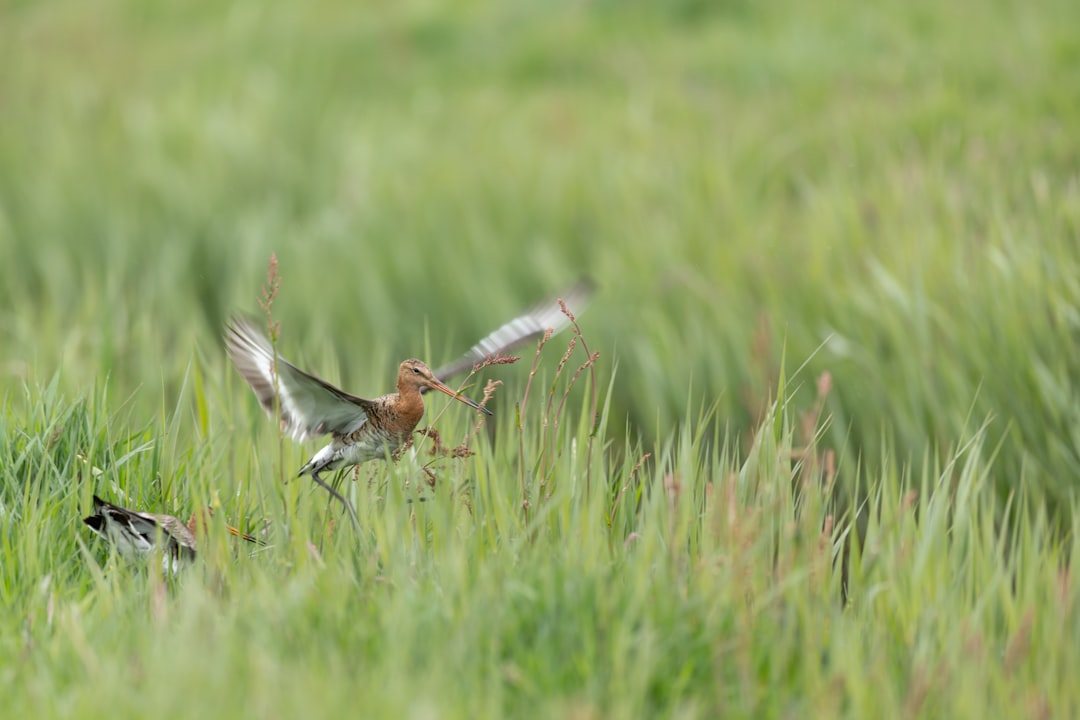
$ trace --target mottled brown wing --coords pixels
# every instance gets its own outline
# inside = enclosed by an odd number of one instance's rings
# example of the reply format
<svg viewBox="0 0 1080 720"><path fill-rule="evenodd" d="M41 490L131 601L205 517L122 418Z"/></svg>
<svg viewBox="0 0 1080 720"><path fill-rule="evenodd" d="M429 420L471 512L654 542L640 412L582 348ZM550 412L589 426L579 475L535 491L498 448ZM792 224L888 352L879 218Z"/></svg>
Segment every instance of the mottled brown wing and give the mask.
<svg viewBox="0 0 1080 720"><path fill-rule="evenodd" d="M349 433L355 431L367 421L373 405L372 401L354 396L294 366L277 354L278 393L280 397L282 422L287 432L296 440L331 433ZM233 319L226 327L225 341L228 354L233 363L253 390L261 405L272 418L276 415L274 372L274 350L268 339L251 323L242 319Z"/></svg>
<svg viewBox="0 0 1080 720"><path fill-rule="evenodd" d="M558 333L570 326L570 319L564 315L557 299L544 302L504 324L481 340L459 359L437 369L434 373L436 377L445 382L448 378L471 369L487 357L496 353L505 353L530 341L538 340L548 328ZM584 278L559 297L576 316L583 311L595 290L595 284L588 278Z"/></svg>

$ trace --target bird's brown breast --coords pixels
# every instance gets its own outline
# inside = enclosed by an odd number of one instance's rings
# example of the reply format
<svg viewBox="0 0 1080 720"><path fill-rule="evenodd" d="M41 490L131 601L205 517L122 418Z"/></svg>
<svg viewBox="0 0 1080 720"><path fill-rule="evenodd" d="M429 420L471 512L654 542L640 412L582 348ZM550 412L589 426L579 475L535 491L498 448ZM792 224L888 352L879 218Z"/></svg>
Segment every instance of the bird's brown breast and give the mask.
<svg viewBox="0 0 1080 720"><path fill-rule="evenodd" d="M349 436L349 440L356 442L360 435L373 432L383 436L396 448L410 436L424 414L424 404L419 392L403 395L395 393L377 398L368 412L368 422Z"/></svg>

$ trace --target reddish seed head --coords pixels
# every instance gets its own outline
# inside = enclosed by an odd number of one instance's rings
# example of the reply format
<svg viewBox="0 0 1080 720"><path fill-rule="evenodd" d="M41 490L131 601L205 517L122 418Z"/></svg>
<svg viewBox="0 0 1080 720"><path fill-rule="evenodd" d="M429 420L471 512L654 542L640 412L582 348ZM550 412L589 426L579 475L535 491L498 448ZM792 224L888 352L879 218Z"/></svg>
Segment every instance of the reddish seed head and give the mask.
<svg viewBox="0 0 1080 720"><path fill-rule="evenodd" d="M827 397L831 390L832 384L831 374L829 371L825 371L818 377L817 386L818 397L821 399Z"/></svg>
<svg viewBox="0 0 1080 720"><path fill-rule="evenodd" d="M557 300L563 314L567 316L571 322L577 321L574 315L567 306L561 298Z"/></svg>
<svg viewBox="0 0 1080 720"><path fill-rule="evenodd" d="M520 360L520 356L507 355L499 352L494 354L486 356L481 362L473 365L473 372L477 372L482 369L490 366L499 365L512 364Z"/></svg>

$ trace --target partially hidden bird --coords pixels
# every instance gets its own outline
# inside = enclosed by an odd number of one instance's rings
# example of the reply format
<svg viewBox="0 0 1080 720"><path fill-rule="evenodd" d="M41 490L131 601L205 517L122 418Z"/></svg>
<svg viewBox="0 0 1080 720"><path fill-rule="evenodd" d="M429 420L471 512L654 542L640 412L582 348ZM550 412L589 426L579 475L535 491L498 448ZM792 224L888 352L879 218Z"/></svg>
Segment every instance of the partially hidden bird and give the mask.
<svg viewBox="0 0 1080 720"><path fill-rule="evenodd" d="M82 521L94 532L114 544L121 555L128 557L144 557L157 547L163 551L163 564L167 572L176 573L182 564L195 558L197 547L196 532L214 512L209 506L200 513L194 513L187 524L170 515L146 513L125 508L106 501L94 494L93 499L93 513ZM226 524L226 530L231 534L256 545L265 545L263 541Z"/></svg>
<svg viewBox="0 0 1080 720"><path fill-rule="evenodd" d="M282 427L294 440L302 441L314 436L331 435L331 441L315 453L298 471L297 476L308 474L347 509L355 526L359 527L358 518L350 502L320 477L320 473L391 456L412 434L424 413L423 391L437 390L487 415L492 415L491 411L448 387L444 380L467 369L488 356L508 350L544 333L547 329L560 330L571 322L558 303L545 303L505 324L479 342L459 360L433 371L420 359L407 359L399 365L396 391L373 399L357 397L297 367L283 358L259 329L247 319L234 318L226 325L225 338L227 354L241 375L253 390L260 404L271 417L280 416ZM566 296L583 305L593 290L588 280L579 282Z"/></svg>

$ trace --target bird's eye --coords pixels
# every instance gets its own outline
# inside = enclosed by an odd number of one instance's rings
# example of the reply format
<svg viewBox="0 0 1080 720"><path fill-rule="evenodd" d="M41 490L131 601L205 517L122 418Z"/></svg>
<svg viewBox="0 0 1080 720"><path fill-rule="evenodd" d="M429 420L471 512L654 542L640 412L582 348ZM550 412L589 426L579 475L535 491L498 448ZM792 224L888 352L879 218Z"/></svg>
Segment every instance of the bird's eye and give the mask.
<svg viewBox="0 0 1080 720"><path fill-rule="evenodd" d="M419 368L414 366L413 371L416 374L421 374L421 372Z"/></svg>

